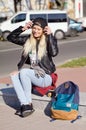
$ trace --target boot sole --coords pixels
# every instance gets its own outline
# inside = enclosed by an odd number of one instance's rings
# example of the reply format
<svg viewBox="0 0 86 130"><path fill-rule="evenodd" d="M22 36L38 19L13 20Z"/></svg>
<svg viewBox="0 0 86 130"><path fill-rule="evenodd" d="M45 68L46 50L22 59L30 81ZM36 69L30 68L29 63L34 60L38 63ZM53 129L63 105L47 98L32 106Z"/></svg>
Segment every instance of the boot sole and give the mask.
<svg viewBox="0 0 86 130"><path fill-rule="evenodd" d="M32 114L35 110L33 109L34 110L29 110L22 112L22 116L21 114L22 117L26 117Z"/></svg>

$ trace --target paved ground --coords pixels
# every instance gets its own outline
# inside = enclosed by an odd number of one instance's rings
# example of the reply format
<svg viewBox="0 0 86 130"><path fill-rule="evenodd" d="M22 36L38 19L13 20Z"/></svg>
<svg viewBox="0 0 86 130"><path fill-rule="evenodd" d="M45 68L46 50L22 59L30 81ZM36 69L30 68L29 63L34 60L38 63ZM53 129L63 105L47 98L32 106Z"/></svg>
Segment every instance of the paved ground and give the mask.
<svg viewBox="0 0 86 130"><path fill-rule="evenodd" d="M36 110L33 114L26 118L22 118L18 116L14 115L15 110L7 106L1 105L0 106L0 130L36 130L34 129L39 130L70 130L68 129L72 130L76 130L74 129L81 130L85 130L86 128L86 118L82 118L73 123L69 122L71 121L66 121L56 120L51 122L51 121L50 117L46 116L43 111L39 110Z"/></svg>
<svg viewBox="0 0 86 130"><path fill-rule="evenodd" d="M57 85L58 85L66 81L70 80L74 82L78 85L81 92L86 92L86 77L85 79L86 71L86 67L81 67L77 68L65 68L57 69L58 79Z"/></svg>
<svg viewBox="0 0 86 130"><path fill-rule="evenodd" d="M56 130L75 130L73 129L81 130L85 130L86 128L86 117L82 117L82 118L73 123L69 122L71 121L66 121L56 120L51 122L51 118L47 115L42 110L38 109L30 116L25 118L21 118L21 117L15 115L15 109L3 104L0 104L0 130L31 130L37 129L38 130ZM80 90L80 92L86 92L86 67L81 67L83 68L67 68L57 69L58 78L57 85L58 85L66 81L70 80L74 82L79 86ZM2 77L4 78L0 79L0 83L11 83L10 78L8 77Z"/></svg>

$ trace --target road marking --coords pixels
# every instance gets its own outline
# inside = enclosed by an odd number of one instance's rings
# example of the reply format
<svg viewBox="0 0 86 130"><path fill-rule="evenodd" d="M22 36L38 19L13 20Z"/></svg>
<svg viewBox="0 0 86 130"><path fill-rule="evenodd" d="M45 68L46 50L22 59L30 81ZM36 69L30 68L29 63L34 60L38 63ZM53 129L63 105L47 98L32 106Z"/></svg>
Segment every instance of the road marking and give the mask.
<svg viewBox="0 0 86 130"><path fill-rule="evenodd" d="M86 39L82 39L72 40L71 39L67 41L61 41L60 44L67 43L78 42L82 41L86 41Z"/></svg>
<svg viewBox="0 0 86 130"><path fill-rule="evenodd" d="M10 48L12 49L8 49L0 50L0 52L7 52L11 51L20 50L22 48Z"/></svg>
<svg viewBox="0 0 86 130"><path fill-rule="evenodd" d="M67 44L75 42L86 41L86 39L82 39L72 40L71 39L67 41L58 41L60 44L69 43ZM18 48L13 48L0 50L0 52L7 52L11 51L20 50L22 48L20 47Z"/></svg>

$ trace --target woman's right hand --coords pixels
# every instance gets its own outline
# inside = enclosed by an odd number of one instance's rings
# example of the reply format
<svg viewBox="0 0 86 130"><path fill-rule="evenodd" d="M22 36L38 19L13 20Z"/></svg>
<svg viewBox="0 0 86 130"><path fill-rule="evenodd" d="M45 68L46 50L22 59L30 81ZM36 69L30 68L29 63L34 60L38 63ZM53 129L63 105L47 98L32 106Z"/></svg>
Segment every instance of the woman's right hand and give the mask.
<svg viewBox="0 0 86 130"><path fill-rule="evenodd" d="M31 28L33 23L34 22L30 21L29 22L25 24L25 25L22 29L23 31L27 30Z"/></svg>

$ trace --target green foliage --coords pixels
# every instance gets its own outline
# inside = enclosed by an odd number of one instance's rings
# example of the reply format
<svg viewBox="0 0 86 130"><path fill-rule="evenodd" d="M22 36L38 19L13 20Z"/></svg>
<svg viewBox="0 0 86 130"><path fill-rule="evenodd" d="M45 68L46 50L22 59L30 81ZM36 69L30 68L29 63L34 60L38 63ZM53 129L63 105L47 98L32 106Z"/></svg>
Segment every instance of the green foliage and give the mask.
<svg viewBox="0 0 86 130"><path fill-rule="evenodd" d="M57 67L63 68L61 67L71 67L69 68L78 67L82 67L86 66L86 57L80 57L82 58L74 59L63 64Z"/></svg>

